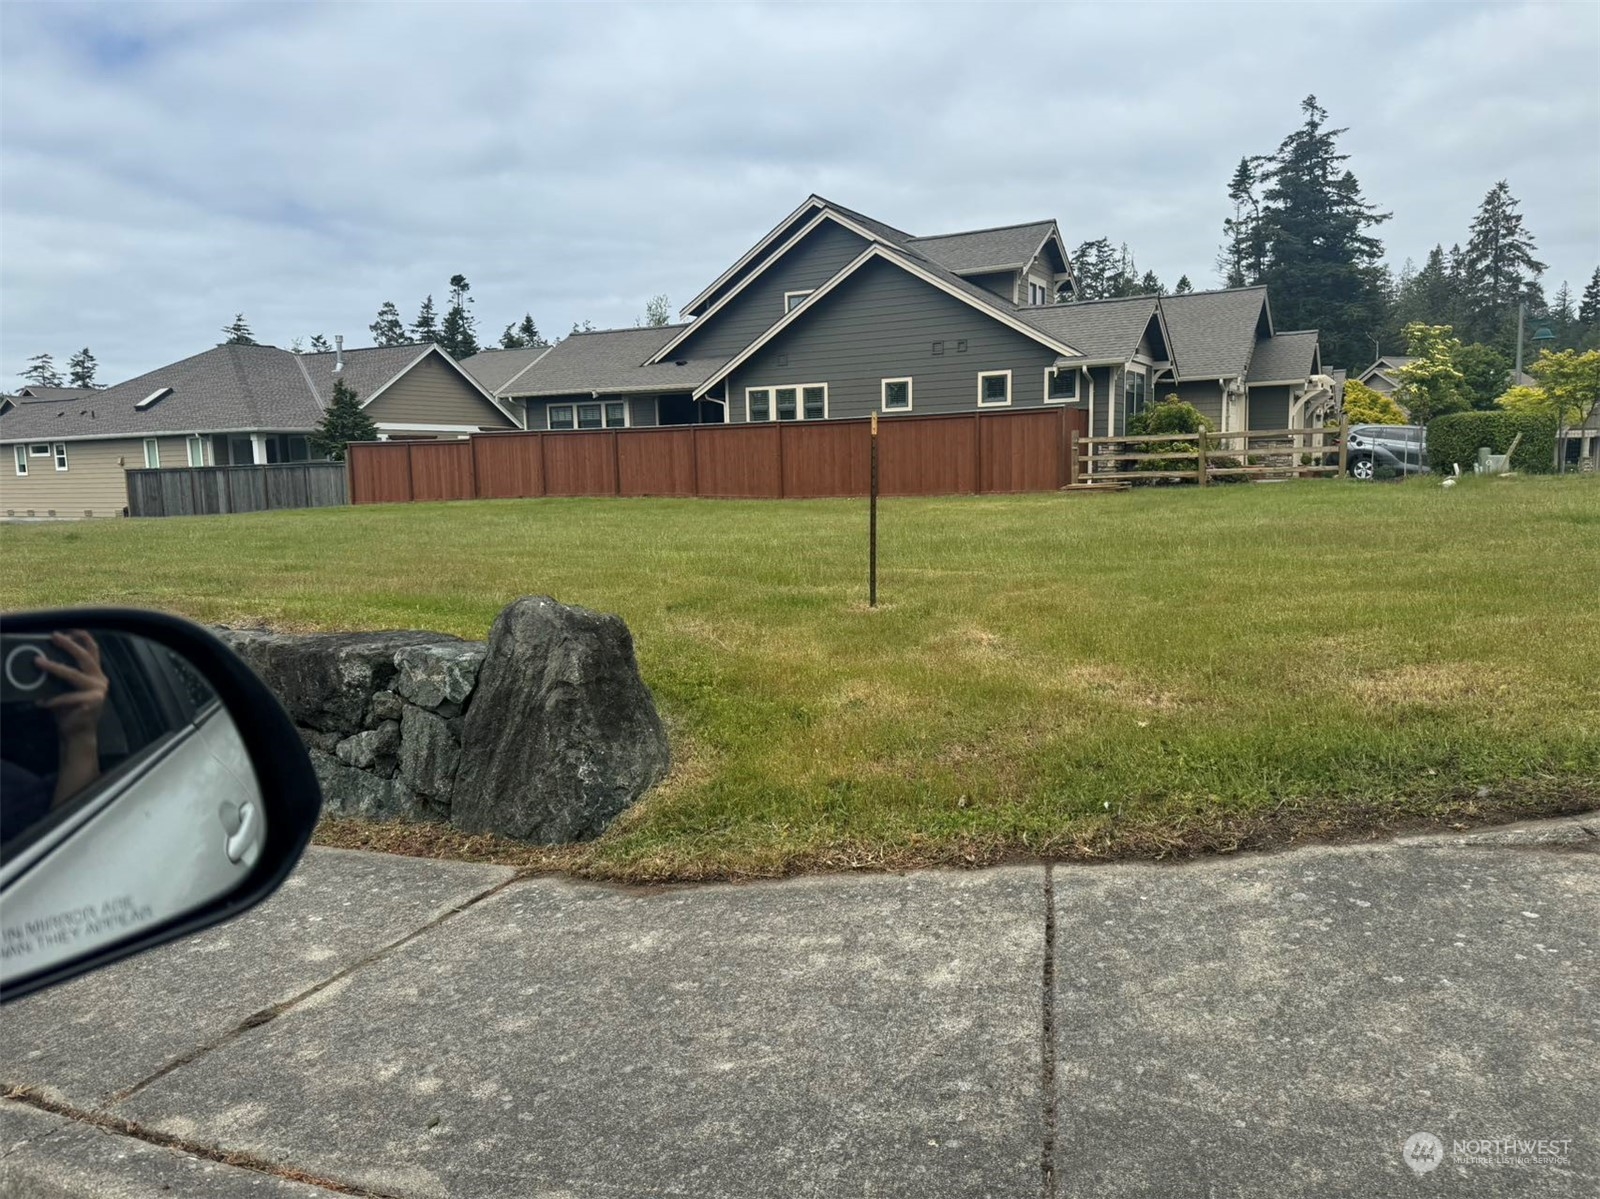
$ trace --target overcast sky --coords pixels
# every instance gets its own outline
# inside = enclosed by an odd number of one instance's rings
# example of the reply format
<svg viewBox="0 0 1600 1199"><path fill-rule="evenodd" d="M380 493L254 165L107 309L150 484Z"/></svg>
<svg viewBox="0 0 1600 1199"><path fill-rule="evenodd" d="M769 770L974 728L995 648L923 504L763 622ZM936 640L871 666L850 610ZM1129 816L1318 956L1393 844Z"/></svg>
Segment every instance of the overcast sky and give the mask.
<svg viewBox="0 0 1600 1199"><path fill-rule="evenodd" d="M813 190L918 235L1056 217L1069 246L1098 235L1125 242L1170 286L1181 273L1212 287L1229 173L1243 154L1270 151L1299 120L1298 102L1312 91L1330 112L1368 197L1395 215L1381 230L1393 265L1459 239L1488 188L1506 177L1550 267L1545 286L1582 288L1600 257L1600 5L1586 4L1116 4L1064 7L870 5L763 7L297 4L93 5L0 3L0 373L10 389L31 354L93 348L110 383L208 348L238 310L263 342L283 345L318 332L363 345L379 302L392 298L408 321L429 291L442 306L451 273L469 277L484 341L527 310L551 337L588 318L598 327L632 325L656 292L681 306Z"/></svg>

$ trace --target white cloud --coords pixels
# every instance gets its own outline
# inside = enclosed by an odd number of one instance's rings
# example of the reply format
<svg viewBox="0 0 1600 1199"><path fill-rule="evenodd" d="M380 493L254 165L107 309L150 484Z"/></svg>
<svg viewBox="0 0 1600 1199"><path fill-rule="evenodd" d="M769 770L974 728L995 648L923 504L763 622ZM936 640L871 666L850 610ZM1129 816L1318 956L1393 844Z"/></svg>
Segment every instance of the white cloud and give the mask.
<svg viewBox="0 0 1600 1199"><path fill-rule="evenodd" d="M813 189L917 233L1057 216L1070 242L1103 235L1131 244L1142 267L1207 285L1226 207L1225 182L1240 155L1270 150L1299 119L1298 100L1314 91L1339 125L1369 198L1396 215L1382 230L1395 264L1457 239L1493 181L1507 177L1551 267L1546 283L1582 285L1600 255L1600 89L1592 68L1600 42L1597 10L1578 6L1309 5L1048 7L290 6L81 6L5 5L0 50L0 367L10 381L30 354L92 346L107 378L124 377L213 345L223 324L242 309L264 341L340 331L360 344L380 300L394 299L407 317L458 270L470 278L485 336L529 310L549 334L578 320L629 325L657 291L683 302Z"/></svg>

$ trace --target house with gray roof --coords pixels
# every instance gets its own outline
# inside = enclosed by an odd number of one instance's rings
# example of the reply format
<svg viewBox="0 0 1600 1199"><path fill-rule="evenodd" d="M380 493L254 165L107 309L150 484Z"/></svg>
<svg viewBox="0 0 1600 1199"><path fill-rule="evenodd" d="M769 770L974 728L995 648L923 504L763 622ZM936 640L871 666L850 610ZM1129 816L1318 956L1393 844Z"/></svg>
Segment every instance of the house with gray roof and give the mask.
<svg viewBox="0 0 1600 1199"><path fill-rule="evenodd" d="M1415 361L1414 357L1396 355L1380 356L1376 361L1357 376L1357 381L1362 383L1372 390L1393 398L1401 385L1400 371L1406 366Z"/></svg>
<svg viewBox="0 0 1600 1199"><path fill-rule="evenodd" d="M575 431L659 425L821 420L866 416L1079 405L1096 435L1123 435L1130 417L1166 393L1192 399L1225 429L1279 428L1331 397L1331 380L1322 374L1315 333L1274 334L1265 288L1084 302L1064 240L1054 219L943 234L914 235L813 194L686 304L680 324L575 334L547 351L488 351L463 363L499 400L521 407L528 429Z"/></svg>
<svg viewBox="0 0 1600 1199"><path fill-rule="evenodd" d="M518 428L517 408L496 398L436 345L412 345L299 354L269 346L222 345L105 389L30 389L48 394L18 396L0 415L0 510L7 516L74 517L122 515L127 505L126 469L261 464L312 460L309 435L318 427L339 379L353 390L384 438L458 438L480 431Z"/></svg>

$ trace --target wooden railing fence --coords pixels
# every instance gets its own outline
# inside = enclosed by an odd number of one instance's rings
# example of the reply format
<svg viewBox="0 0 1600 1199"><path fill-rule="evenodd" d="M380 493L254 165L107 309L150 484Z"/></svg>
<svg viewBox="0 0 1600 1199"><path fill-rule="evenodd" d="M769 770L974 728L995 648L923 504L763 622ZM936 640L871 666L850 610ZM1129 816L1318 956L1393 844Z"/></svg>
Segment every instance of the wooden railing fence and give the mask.
<svg viewBox="0 0 1600 1199"><path fill-rule="evenodd" d="M1348 478L1348 426L1178 434L1163 433L1116 437L1071 437L1069 449L1069 485L1126 485L1133 481L1160 479L1191 481L1203 486L1219 479L1334 476Z"/></svg>

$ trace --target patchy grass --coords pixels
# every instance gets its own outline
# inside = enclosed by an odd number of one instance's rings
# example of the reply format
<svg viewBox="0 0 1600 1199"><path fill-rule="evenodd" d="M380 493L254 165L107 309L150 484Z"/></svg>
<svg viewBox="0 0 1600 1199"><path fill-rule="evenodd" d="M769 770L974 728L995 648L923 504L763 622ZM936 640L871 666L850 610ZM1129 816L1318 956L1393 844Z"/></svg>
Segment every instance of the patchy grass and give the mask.
<svg viewBox="0 0 1600 1199"><path fill-rule="evenodd" d="M671 726L679 765L671 778L594 843L552 851L460 837L446 829L327 825L325 841L498 860L630 881L757 876L801 870L976 863L1026 856L1170 855L1413 826L1578 811L1600 799L1600 479L1521 479L1374 486L1315 482L1206 489L1143 489L1121 495L888 500L882 504L881 608L865 608L865 503L558 500L368 507L219 518L7 527L4 606L118 603L162 607L208 621L292 629L428 628L481 638L505 602L536 592L623 615L635 633L643 672Z"/></svg>

